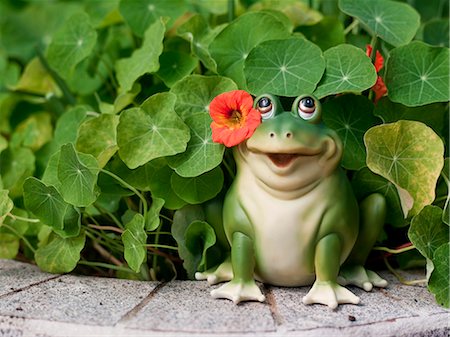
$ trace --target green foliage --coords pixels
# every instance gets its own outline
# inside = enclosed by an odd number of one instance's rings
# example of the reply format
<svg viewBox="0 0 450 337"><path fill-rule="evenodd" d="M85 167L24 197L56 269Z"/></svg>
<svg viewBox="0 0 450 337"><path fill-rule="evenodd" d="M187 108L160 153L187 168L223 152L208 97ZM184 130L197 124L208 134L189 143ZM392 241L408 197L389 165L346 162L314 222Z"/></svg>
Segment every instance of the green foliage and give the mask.
<svg viewBox="0 0 450 337"><path fill-rule="evenodd" d="M387 203L385 246L396 245L409 237L415 250L399 256L400 267L413 264L422 256L428 260L429 288L438 302L448 307L448 216L450 200L448 152L449 53L448 44L448 5L445 0L411 1L371 0L300 1L294 0L275 1L247 0L236 1L236 13L228 13L228 1L162 0L52 1L0 2L0 232L0 257L13 258L18 255L35 261L42 270L58 273L107 269L106 273L144 279L193 278L196 271L208 269L223 258L227 244L221 225L220 206L223 195L232 182L236 171L231 152L211 140L209 105L213 98L224 92L241 89L256 95L264 92L281 96L288 106L292 97L312 93L322 101L324 124L337 132L344 145L342 164L352 182L356 197L361 200L373 192L384 193ZM375 71L376 50L384 57L384 67ZM388 92L380 99L374 94L384 80ZM365 49L369 42L374 51L368 56Z"/></svg>

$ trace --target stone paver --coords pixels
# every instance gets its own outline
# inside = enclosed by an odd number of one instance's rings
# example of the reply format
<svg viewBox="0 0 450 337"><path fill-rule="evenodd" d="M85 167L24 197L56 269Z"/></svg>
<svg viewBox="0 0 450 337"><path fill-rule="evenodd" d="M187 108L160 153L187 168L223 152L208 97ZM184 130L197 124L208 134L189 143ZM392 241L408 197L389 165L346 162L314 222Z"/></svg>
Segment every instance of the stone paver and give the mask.
<svg viewBox="0 0 450 337"><path fill-rule="evenodd" d="M382 275L391 282L387 289L377 289L368 293L355 288L351 288L361 299L361 305L340 305L336 311L320 305L305 306L301 300L310 287L295 288L263 287L268 299L265 303L243 303L237 306L226 300L216 300L210 297L211 288L205 282L185 281L175 281L167 283L145 282L66 275L59 276L39 272L36 267L14 261L0 260L0 337L64 337L87 336L110 337L121 336L188 337L255 336L269 337L276 336L385 336L408 337L430 336L437 337L450 335L450 311L437 305L432 295L423 287L401 285L389 272ZM424 278L420 273L410 273L409 278Z"/></svg>

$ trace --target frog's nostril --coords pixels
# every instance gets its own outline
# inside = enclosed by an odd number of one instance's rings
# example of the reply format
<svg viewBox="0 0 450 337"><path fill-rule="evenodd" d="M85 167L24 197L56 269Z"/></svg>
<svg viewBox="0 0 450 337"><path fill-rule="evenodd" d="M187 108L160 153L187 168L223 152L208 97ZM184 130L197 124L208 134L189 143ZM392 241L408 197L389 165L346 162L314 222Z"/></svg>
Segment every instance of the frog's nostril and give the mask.
<svg viewBox="0 0 450 337"><path fill-rule="evenodd" d="M286 138L291 138L292 137L292 133L291 132L287 132L286 134Z"/></svg>
<svg viewBox="0 0 450 337"><path fill-rule="evenodd" d="M269 134L270 138L274 138L275 137L275 133L273 132L272 132Z"/></svg>

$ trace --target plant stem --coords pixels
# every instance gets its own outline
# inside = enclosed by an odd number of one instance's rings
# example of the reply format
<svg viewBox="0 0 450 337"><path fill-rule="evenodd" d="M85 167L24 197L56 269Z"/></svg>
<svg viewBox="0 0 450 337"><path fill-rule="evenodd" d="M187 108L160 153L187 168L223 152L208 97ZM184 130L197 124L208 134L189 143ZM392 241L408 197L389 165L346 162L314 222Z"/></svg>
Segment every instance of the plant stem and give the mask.
<svg viewBox="0 0 450 337"><path fill-rule="evenodd" d="M416 249L415 246L411 245L403 248L397 249L391 249L386 247L382 247L378 246L379 247L373 247L373 250L382 251L387 252L391 254L398 254L406 252L412 250Z"/></svg>
<svg viewBox="0 0 450 337"><path fill-rule="evenodd" d="M384 262L389 271L397 278L400 283L407 285L416 285L425 283L428 281L425 279L413 280L409 281L405 280L390 264L387 259L388 258L384 258Z"/></svg>
<svg viewBox="0 0 450 337"><path fill-rule="evenodd" d="M148 206L147 202L145 198L139 191L129 184L119 177L113 173L104 169L100 169L101 172L106 174L113 178L123 185L125 187L129 189L139 197L142 202L143 206L143 212L144 218L146 217Z"/></svg>
<svg viewBox="0 0 450 337"><path fill-rule="evenodd" d="M38 219L32 219L19 216L15 215L11 213L6 214L14 220L17 220L32 223L38 223L41 221Z"/></svg>
<svg viewBox="0 0 450 337"><path fill-rule="evenodd" d="M31 244L25 237L25 236L21 234L14 228L4 223L0 226L4 227L12 232L19 238L24 241L24 242L33 253L34 255L36 252L36 250Z"/></svg>
<svg viewBox="0 0 450 337"><path fill-rule="evenodd" d="M119 260L117 258L104 248L96 241L94 241L93 244L93 248L104 258L112 263L117 266L121 266L124 264Z"/></svg>
<svg viewBox="0 0 450 337"><path fill-rule="evenodd" d="M170 246L171 245L155 244L147 244L144 246L154 248L162 248L169 249L173 250L178 251L178 247Z"/></svg>
<svg viewBox="0 0 450 337"><path fill-rule="evenodd" d="M347 35L348 34L355 28L359 25L359 20L355 19L354 19L351 24L346 27L344 31L344 35Z"/></svg>
<svg viewBox="0 0 450 337"><path fill-rule="evenodd" d="M370 57L372 61L372 63L375 63L376 53L377 49L378 39L376 35L373 35L370 44L371 48L372 48L371 52Z"/></svg>
<svg viewBox="0 0 450 337"><path fill-rule="evenodd" d="M118 266L111 264L99 262L84 261L83 259L83 261L79 261L78 264L83 265L94 267L97 267L109 269L131 273L133 273L135 272L130 269L125 267Z"/></svg>
<svg viewBox="0 0 450 337"><path fill-rule="evenodd" d="M107 231L107 230L116 232L122 234L123 232L123 230L119 228L112 226L104 226L98 225L88 224L88 227L100 230Z"/></svg>
<svg viewBox="0 0 450 337"><path fill-rule="evenodd" d="M228 0L228 21L230 22L234 20L235 16L235 1L233 0Z"/></svg>

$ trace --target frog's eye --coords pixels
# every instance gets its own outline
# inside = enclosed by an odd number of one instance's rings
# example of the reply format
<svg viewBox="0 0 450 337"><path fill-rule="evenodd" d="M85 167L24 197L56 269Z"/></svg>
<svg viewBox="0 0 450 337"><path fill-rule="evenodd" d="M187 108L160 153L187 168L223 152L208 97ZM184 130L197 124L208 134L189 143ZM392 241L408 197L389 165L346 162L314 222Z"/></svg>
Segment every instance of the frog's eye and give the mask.
<svg viewBox="0 0 450 337"><path fill-rule="evenodd" d="M274 113L274 108L272 103L270 99L266 97L263 97L259 99L256 105L256 108L261 114L262 119L267 119L272 117Z"/></svg>
<svg viewBox="0 0 450 337"><path fill-rule="evenodd" d="M307 96L299 100L298 107L298 113L301 118L307 120L311 119L315 116L316 108L316 103L314 99L314 98Z"/></svg>

